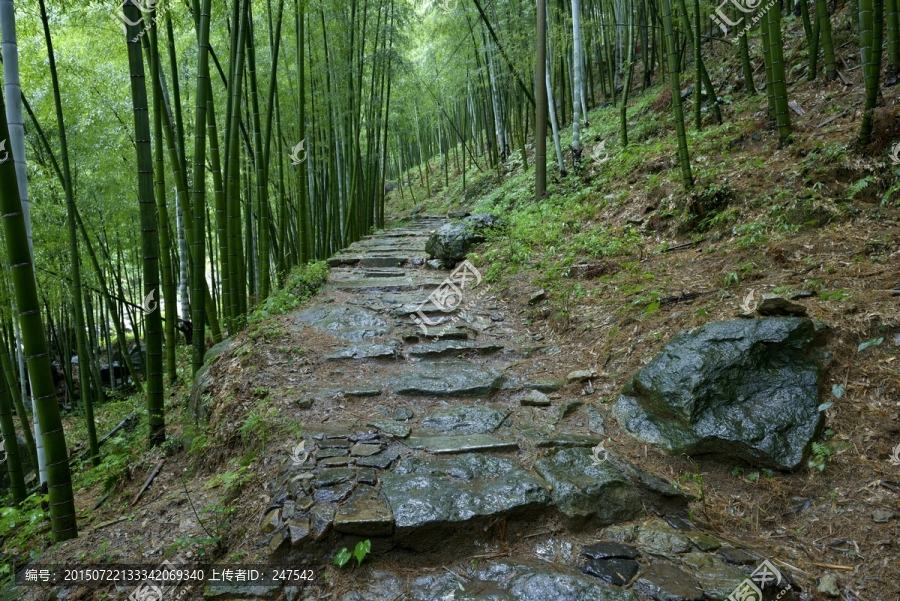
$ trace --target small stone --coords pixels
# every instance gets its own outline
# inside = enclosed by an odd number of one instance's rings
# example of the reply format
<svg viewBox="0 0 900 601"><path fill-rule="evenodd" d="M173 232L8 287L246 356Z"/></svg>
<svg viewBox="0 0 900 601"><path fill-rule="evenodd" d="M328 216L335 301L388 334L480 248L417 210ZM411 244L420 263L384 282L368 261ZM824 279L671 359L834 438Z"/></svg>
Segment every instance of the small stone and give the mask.
<svg viewBox="0 0 900 601"><path fill-rule="evenodd" d="M571 383L576 382L582 382L590 379L596 376L594 374L591 370L577 370L569 373L566 377L567 382Z"/></svg>
<svg viewBox="0 0 900 601"><path fill-rule="evenodd" d="M624 524L622 525L615 525L604 529L603 534L606 538L617 541L626 542L631 542L635 540L637 528L636 524Z"/></svg>
<svg viewBox="0 0 900 601"><path fill-rule="evenodd" d="M370 389L352 389L343 391L344 395L348 397L370 397L379 396L382 394L382 390L377 388Z"/></svg>
<svg viewBox="0 0 900 601"><path fill-rule="evenodd" d="M622 586L630 582L639 569L639 564L632 559L611 558L603 560L589 559L578 569L583 573L598 578L602 581L615 586Z"/></svg>
<svg viewBox="0 0 900 601"><path fill-rule="evenodd" d="M300 512L306 512L310 510L313 506L314 502L312 498L306 495L304 495L295 499L295 511Z"/></svg>
<svg viewBox="0 0 900 601"><path fill-rule="evenodd" d="M288 524L288 529L290 536L292 546L295 547L300 545L311 537L311 527L309 517L294 517Z"/></svg>
<svg viewBox="0 0 900 601"><path fill-rule="evenodd" d="M334 529L338 532L363 536L389 536L393 533L394 517L390 507L382 494L371 487L365 486L360 486L354 492L348 501L338 509L334 519Z"/></svg>
<svg viewBox="0 0 900 601"><path fill-rule="evenodd" d="M721 547L721 543L711 536L702 533L692 532L686 532L685 534L688 538L698 550L705 552L715 551Z"/></svg>
<svg viewBox="0 0 900 601"><path fill-rule="evenodd" d="M491 321L497 322L501 322L505 320L504 316L498 313L491 313L490 316Z"/></svg>
<svg viewBox="0 0 900 601"><path fill-rule="evenodd" d="M336 456L322 459L318 461L318 465L323 466L331 467L342 466L346 466L351 464L353 460L348 457L344 456Z"/></svg>
<svg viewBox="0 0 900 601"><path fill-rule="evenodd" d="M641 526L636 540L646 552L666 557L671 559L680 554L685 553L691 550L691 544L689 540L669 525L659 520L653 520Z"/></svg>
<svg viewBox="0 0 900 601"><path fill-rule="evenodd" d="M295 509L295 502L292 500L285 500L282 510L282 520L289 521L293 517Z"/></svg>
<svg viewBox="0 0 900 601"><path fill-rule="evenodd" d="M264 534L268 534L275 531L280 523L281 519L281 508L275 508L266 514L260 524L260 532Z"/></svg>
<svg viewBox="0 0 900 601"><path fill-rule="evenodd" d="M560 406L557 421L561 421L573 413L579 408L584 405L584 401L569 401Z"/></svg>
<svg viewBox="0 0 900 601"><path fill-rule="evenodd" d="M756 309L757 314L764 316L807 316L807 310L804 306L787 300L777 295L764 294Z"/></svg>
<svg viewBox="0 0 900 601"><path fill-rule="evenodd" d="M335 511L334 506L329 504L317 504L310 513L311 532L313 539L317 542L323 540L331 529Z"/></svg>
<svg viewBox="0 0 900 601"><path fill-rule="evenodd" d="M357 478L357 482L360 484L365 484L375 486L377 479L376 470L369 468L366 469L361 469Z"/></svg>
<svg viewBox="0 0 900 601"><path fill-rule="evenodd" d="M444 262L440 259L433 259L426 261L426 267L436 270L441 270L445 269Z"/></svg>
<svg viewBox="0 0 900 601"><path fill-rule="evenodd" d="M291 540L290 534L288 528L285 527L275 533L271 539L269 545L268 544L270 554L275 554L281 551L290 544Z"/></svg>
<svg viewBox="0 0 900 601"><path fill-rule="evenodd" d="M816 296L816 292L809 290L801 290L789 296L789 300L794 300L806 298L810 298Z"/></svg>
<svg viewBox="0 0 900 601"><path fill-rule="evenodd" d="M526 406L549 406L551 402L549 397L543 393L537 390L531 390L523 396L520 400L521 405Z"/></svg>
<svg viewBox="0 0 900 601"><path fill-rule="evenodd" d="M424 263L424 259L419 257L415 257L410 259L410 264L417 267L422 266Z"/></svg>
<svg viewBox="0 0 900 601"><path fill-rule="evenodd" d="M528 304L533 305L537 303L546 299L547 295L545 290L541 289L531 294L528 301Z"/></svg>
<svg viewBox="0 0 900 601"><path fill-rule="evenodd" d="M310 397L303 398L299 398L296 402L297 407L301 409L308 409L312 407L313 401L314 399Z"/></svg>
<svg viewBox="0 0 900 601"><path fill-rule="evenodd" d="M652 599L664 599L668 601L700 601L703 597L703 591L695 579L682 570L674 566L666 564L651 564L645 568L633 587L637 591Z"/></svg>
<svg viewBox="0 0 900 601"><path fill-rule="evenodd" d="M381 451L381 445L375 444L355 444L350 450L350 455L357 457L367 457L375 454Z"/></svg>
<svg viewBox="0 0 900 601"><path fill-rule="evenodd" d="M324 448L318 450L316 456L318 460L329 458L346 456L349 451L345 448Z"/></svg>
<svg viewBox="0 0 900 601"><path fill-rule="evenodd" d="M317 475L315 486L319 488L330 486L351 480L356 475L356 471L351 468L332 468L328 469L324 469Z"/></svg>
<svg viewBox="0 0 900 601"><path fill-rule="evenodd" d="M407 426L393 422L390 422L386 420L373 420L368 425L374 427L387 434L397 438L405 438L409 436L412 430Z"/></svg>
<svg viewBox="0 0 900 601"><path fill-rule="evenodd" d="M345 482L332 486L320 488L314 493L314 498L317 503L339 503L345 500L351 493L356 485L352 482Z"/></svg>
<svg viewBox="0 0 900 601"><path fill-rule="evenodd" d="M565 385L565 381L550 379L552 380L539 380L526 382L523 386L525 388L539 391L544 393L557 391Z"/></svg>
<svg viewBox="0 0 900 601"><path fill-rule="evenodd" d="M323 440L318 443L318 446L320 449L325 448L339 448L348 449L351 447L351 443L349 439L341 437L342 438L327 439Z"/></svg>
<svg viewBox="0 0 900 601"><path fill-rule="evenodd" d="M877 509L872 512L873 521L877 523L886 523L891 520L894 516L894 512L878 509Z"/></svg>
<svg viewBox="0 0 900 601"><path fill-rule="evenodd" d="M825 574L818 580L817 589L818 592L828 597L835 598L841 595L837 577L833 574Z"/></svg>
<svg viewBox="0 0 900 601"><path fill-rule="evenodd" d="M356 461L357 466L362 467L378 468L383 470L388 469L393 462L399 457L399 453L394 450L389 450L370 457L361 458Z"/></svg>
<svg viewBox="0 0 900 601"><path fill-rule="evenodd" d="M355 443L356 442L366 442L379 439L379 435L377 431L372 430L370 431L357 433L350 436L350 440Z"/></svg>
<svg viewBox="0 0 900 601"><path fill-rule="evenodd" d="M588 414L589 420L588 426L590 431L601 436L605 434L605 418L595 406L588 406L586 410Z"/></svg>
<svg viewBox="0 0 900 601"><path fill-rule="evenodd" d="M403 407L397 407L390 415L391 418L397 421L407 421L413 417L414 413L410 409Z"/></svg>

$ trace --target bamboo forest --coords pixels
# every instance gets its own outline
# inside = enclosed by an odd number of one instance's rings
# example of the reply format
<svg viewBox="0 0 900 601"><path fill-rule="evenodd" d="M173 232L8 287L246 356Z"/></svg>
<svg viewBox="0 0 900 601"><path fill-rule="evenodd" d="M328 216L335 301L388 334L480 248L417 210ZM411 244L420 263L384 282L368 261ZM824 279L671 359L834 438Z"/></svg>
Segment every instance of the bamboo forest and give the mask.
<svg viewBox="0 0 900 601"><path fill-rule="evenodd" d="M541 601L888 601L900 593L900 0L0 0L0 600Z"/></svg>

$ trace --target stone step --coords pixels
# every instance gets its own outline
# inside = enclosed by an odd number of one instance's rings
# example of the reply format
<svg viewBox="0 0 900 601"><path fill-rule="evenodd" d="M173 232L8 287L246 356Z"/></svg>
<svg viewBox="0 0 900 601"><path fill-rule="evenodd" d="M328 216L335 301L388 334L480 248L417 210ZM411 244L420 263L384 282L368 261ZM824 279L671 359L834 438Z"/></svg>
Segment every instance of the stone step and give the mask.
<svg viewBox="0 0 900 601"><path fill-rule="evenodd" d="M475 341L443 340L437 342L418 344L408 348L409 357L427 357L431 358L448 355L455 355L463 353L489 354L503 350L503 346L496 344L475 342Z"/></svg>

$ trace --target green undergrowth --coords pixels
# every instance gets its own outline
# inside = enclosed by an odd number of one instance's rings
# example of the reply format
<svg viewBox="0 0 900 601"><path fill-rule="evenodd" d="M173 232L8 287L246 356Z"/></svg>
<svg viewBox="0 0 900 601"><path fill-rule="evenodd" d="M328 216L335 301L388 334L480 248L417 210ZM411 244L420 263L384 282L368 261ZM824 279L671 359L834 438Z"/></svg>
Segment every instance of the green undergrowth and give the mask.
<svg viewBox="0 0 900 601"><path fill-rule="evenodd" d="M249 318L250 324L257 323L269 317L286 313L294 309L317 293L321 286L327 281L328 273L327 262L319 261L302 266L295 267L288 275L283 285L271 293L269 297L252 312Z"/></svg>

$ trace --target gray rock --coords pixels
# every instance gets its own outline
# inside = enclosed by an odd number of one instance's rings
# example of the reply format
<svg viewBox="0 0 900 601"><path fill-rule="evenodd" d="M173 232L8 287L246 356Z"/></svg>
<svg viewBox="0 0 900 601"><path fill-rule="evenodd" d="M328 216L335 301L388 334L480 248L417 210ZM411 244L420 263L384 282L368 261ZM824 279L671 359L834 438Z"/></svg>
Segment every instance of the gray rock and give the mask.
<svg viewBox="0 0 900 601"><path fill-rule="evenodd" d="M350 481L356 476L356 470L349 468L329 468L320 471L316 478L315 484L316 488L322 488Z"/></svg>
<svg viewBox="0 0 900 601"><path fill-rule="evenodd" d="M349 452L348 449L340 448L326 448L324 449L319 449L316 453L316 459L322 459L336 457L343 457L347 456Z"/></svg>
<svg viewBox="0 0 900 601"><path fill-rule="evenodd" d="M435 410L422 420L422 427L430 431L448 434L475 433L487 434L495 431L509 415L510 411L493 409L489 407L474 405L464 405Z"/></svg>
<svg viewBox="0 0 900 601"><path fill-rule="evenodd" d="M640 556L640 552L636 547L617 542L605 541L601 541L596 543L583 547L581 553L587 557L594 559L601 559L620 558L635 559Z"/></svg>
<svg viewBox="0 0 900 601"><path fill-rule="evenodd" d="M448 355L455 355L469 352L481 354L489 354L502 350L503 346L495 344L481 343L465 340L442 340L437 342L420 344L409 347L409 355L412 357L426 357L430 358Z"/></svg>
<svg viewBox="0 0 900 601"><path fill-rule="evenodd" d="M314 541L318 542L324 539L331 530L335 512L335 506L331 504L318 504L313 507L309 514L311 529L311 535Z"/></svg>
<svg viewBox="0 0 900 601"><path fill-rule="evenodd" d="M288 523L288 529L290 536L292 547L296 547L311 539L311 527L309 517L293 517Z"/></svg>
<svg viewBox="0 0 900 601"><path fill-rule="evenodd" d="M487 396L500 387L502 380L501 374L489 368L463 362L447 361L445 362L422 362L404 373L391 379L388 383L396 394L410 396L438 396L442 397Z"/></svg>
<svg viewBox="0 0 900 601"><path fill-rule="evenodd" d="M725 564L720 558L703 553L693 552L682 556L682 562L691 568L695 577L699 582L706 596L715 601L724 601L747 576L741 569Z"/></svg>
<svg viewBox="0 0 900 601"><path fill-rule="evenodd" d="M380 358L387 359L393 359L396 355L396 349L390 346L378 344L366 343L360 343L340 349L336 352L324 357L329 360L354 359L376 359Z"/></svg>
<svg viewBox="0 0 900 601"><path fill-rule="evenodd" d="M445 269L445 265L442 259L432 259L425 262L426 267L435 270L441 270Z"/></svg>
<svg viewBox="0 0 900 601"><path fill-rule="evenodd" d="M406 579L386 571L368 569L362 582L357 582L352 592L346 593L340 601L395 601L400 599L406 591ZM312 595L306 599L316 599Z"/></svg>
<svg viewBox="0 0 900 601"><path fill-rule="evenodd" d="M703 597L703 591L695 579L679 568L666 564L652 564L645 568L633 586L634 589L658 601L700 601Z"/></svg>
<svg viewBox="0 0 900 601"><path fill-rule="evenodd" d="M379 396L382 394L382 390L379 388L366 388L362 389L347 389L342 391L345 396L350 397L370 397Z"/></svg>
<svg viewBox="0 0 900 601"><path fill-rule="evenodd" d="M410 435L411 429L407 426L391 421L377 419L370 421L368 425L376 428L382 432L397 438L405 438Z"/></svg>
<svg viewBox="0 0 900 601"><path fill-rule="evenodd" d="M342 305L318 305L297 313L295 322L297 326L311 326L332 335L356 342L372 337L385 335L389 330L388 324L374 313L357 307Z"/></svg>
<svg viewBox="0 0 900 601"><path fill-rule="evenodd" d="M226 599L264 597L274 597L282 587L282 581L275 579L273 570L258 570L261 576L252 583L246 582L233 583L227 582L218 582L207 584L203 590L203 597L210 599L222 598Z"/></svg>
<svg viewBox="0 0 900 601"><path fill-rule="evenodd" d="M728 564L736 565L753 566L758 563L759 558L741 549L730 547L720 547L718 550L718 555L722 557Z"/></svg>
<svg viewBox="0 0 900 601"><path fill-rule="evenodd" d="M489 214L469 216L463 220L446 223L436 230L429 238L425 246L425 251L432 257L446 261L460 261L469 253L474 245L485 240L484 234L486 230L499 226L501 221Z"/></svg>
<svg viewBox="0 0 900 601"><path fill-rule="evenodd" d="M313 497L317 503L339 503L348 498L356 485L352 482L343 482L339 484L318 488L314 493Z"/></svg>
<svg viewBox="0 0 900 601"><path fill-rule="evenodd" d="M521 398L520 401L521 405L526 406L549 406L551 402L550 398L545 394L537 390L532 389Z"/></svg>
<svg viewBox="0 0 900 601"><path fill-rule="evenodd" d="M590 379L596 376L594 374L591 370L575 370L566 375L566 379L568 383L577 382L582 382Z"/></svg>
<svg viewBox="0 0 900 601"><path fill-rule="evenodd" d="M213 384L213 380L209 372L211 366L219 356L230 350L234 345L234 340L226 339L207 350L204 356L204 365L195 373L189 400L189 409L196 421L205 422L209 416L208 394Z"/></svg>
<svg viewBox="0 0 900 601"><path fill-rule="evenodd" d="M818 339L815 324L808 319L781 317L760 320L719 322L679 334L625 386L613 410L615 416L629 433L643 442L657 446L672 454L711 454L744 460L752 464L791 470L802 463L806 447L822 427L824 416L817 408L824 356L818 352Z"/></svg>
<svg viewBox="0 0 900 601"><path fill-rule="evenodd" d="M832 598L840 597L841 594L838 582L837 576L833 574L825 574L819 578L817 585L817 591L823 595Z"/></svg>
<svg viewBox="0 0 900 601"><path fill-rule="evenodd" d="M879 523L887 523L894 517L894 513L891 511L877 509L872 512L872 517L874 522Z"/></svg>
<svg viewBox="0 0 900 601"><path fill-rule="evenodd" d="M368 256L360 258L359 265L363 267L383 268L394 267L399 267L406 261L407 257L405 256L400 257L384 256L380 257L374 256Z"/></svg>
<svg viewBox="0 0 900 601"><path fill-rule="evenodd" d="M296 406L301 409L308 409L312 407L314 400L312 397L305 397L299 399L295 402Z"/></svg>
<svg viewBox="0 0 900 601"><path fill-rule="evenodd" d="M639 563L633 559L618 558L600 559L589 558L578 568L582 573L599 579L606 583L618 586L623 586L630 582L639 569Z"/></svg>
<svg viewBox="0 0 900 601"><path fill-rule="evenodd" d="M381 451L381 445L375 444L367 444L361 443L353 446L350 450L350 455L357 457L367 457L375 454Z"/></svg>
<svg viewBox="0 0 900 601"><path fill-rule="evenodd" d="M370 468L360 469L357 479L358 484L364 484L372 486L376 485L377 479L376 470Z"/></svg>
<svg viewBox="0 0 900 601"><path fill-rule="evenodd" d="M369 486L359 486L345 503L338 508L334 518L334 530L338 532L362 536L390 536L393 531L393 515L387 501L381 493Z"/></svg>
<svg viewBox="0 0 900 601"><path fill-rule="evenodd" d="M493 582L505 589L505 595L487 595L479 598L485 601L495 599L506 599L516 601L636 601L633 592L605 586L592 578L558 571L543 563L526 564L503 561L480 568L472 575L478 580L484 582Z"/></svg>
<svg viewBox="0 0 900 601"><path fill-rule="evenodd" d="M568 401L560 405L557 417L557 422L562 420L569 416L573 413L578 409L584 405L584 401Z"/></svg>
<svg viewBox="0 0 900 601"><path fill-rule="evenodd" d="M547 294L545 290L541 289L534 292L529 296L528 304L533 305L539 303L547 298Z"/></svg>
<svg viewBox="0 0 900 601"><path fill-rule="evenodd" d="M523 388L536 390L544 393L557 391L565 385L565 381L561 380L538 380L534 381L528 381L523 386Z"/></svg>
<svg viewBox="0 0 900 601"><path fill-rule="evenodd" d="M482 234L476 233L475 229L463 221L455 221L443 225L434 232L426 243L425 250L431 257L445 261L460 261L469 253L474 245L485 240Z"/></svg>
<svg viewBox="0 0 900 601"><path fill-rule="evenodd" d="M356 465L361 467L376 468L383 470L389 468L392 463L399 457L399 453L395 450L388 450L373 456L357 459Z"/></svg>
<svg viewBox="0 0 900 601"><path fill-rule="evenodd" d="M595 406L588 406L586 410L589 418L589 430L594 433L601 436L605 434L605 418Z"/></svg>
<svg viewBox="0 0 900 601"><path fill-rule="evenodd" d="M580 448L562 449L550 457L536 462L533 467L551 487L553 501L558 510L565 516L572 526L579 526L590 520L600 524L609 524L630 520L641 514L642 509L639 495L624 475L607 462L593 463L590 449Z"/></svg>
<svg viewBox="0 0 900 601"><path fill-rule="evenodd" d="M756 309L757 314L764 316L807 316L807 309L803 305L789 301L779 296L770 294L764 294Z"/></svg>
<svg viewBox="0 0 900 601"><path fill-rule="evenodd" d="M343 466L347 466L352 464L353 460L346 456L334 456L321 459L317 462L319 466L332 467Z"/></svg>
<svg viewBox="0 0 900 601"><path fill-rule="evenodd" d="M635 542L640 544L641 548L648 553L674 559L680 554L689 552L692 547L689 539L667 524L659 520L651 520L640 527Z"/></svg>
<svg viewBox="0 0 900 601"><path fill-rule="evenodd" d="M435 454L461 453L483 451L515 450L519 448L516 441L500 439L493 436L481 434L469 434L471 435L449 436L412 437L405 440L404 444L414 449L423 449Z"/></svg>
<svg viewBox="0 0 900 601"><path fill-rule="evenodd" d="M472 522L485 523L493 518L532 514L549 504L549 493L539 482L513 461L479 454L464 454L451 457L435 459L406 458L391 471L382 476L382 492L387 498L395 516L395 532L404 545L418 547L431 547L441 544L446 537L459 531L460 524Z"/></svg>

